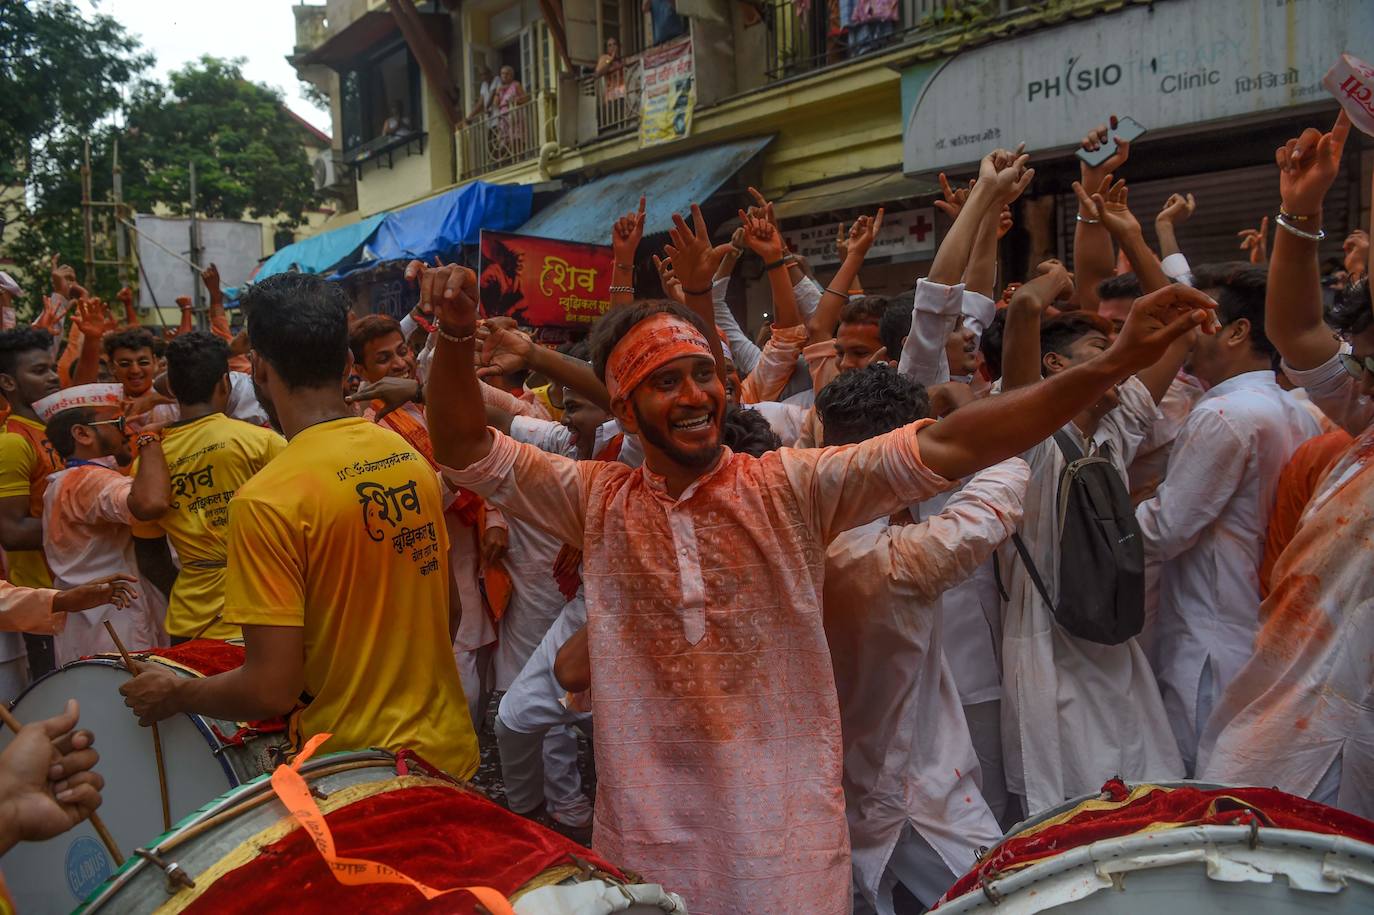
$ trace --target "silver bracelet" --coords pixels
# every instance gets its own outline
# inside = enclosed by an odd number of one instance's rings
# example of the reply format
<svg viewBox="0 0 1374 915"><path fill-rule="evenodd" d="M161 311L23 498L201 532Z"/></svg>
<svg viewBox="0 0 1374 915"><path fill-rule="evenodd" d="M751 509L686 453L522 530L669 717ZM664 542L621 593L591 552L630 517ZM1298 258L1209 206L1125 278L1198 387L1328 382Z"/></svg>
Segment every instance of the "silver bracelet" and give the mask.
<svg viewBox="0 0 1374 915"><path fill-rule="evenodd" d="M634 295L635 290L633 286L625 285L618 286L612 284L609 288L609 292L612 294L625 294Z"/></svg>
<svg viewBox="0 0 1374 915"><path fill-rule="evenodd" d="M476 329L465 336L460 337L445 332L441 324L436 323L435 332L442 339L448 342L458 344L469 343L475 339Z"/></svg>
<svg viewBox="0 0 1374 915"><path fill-rule="evenodd" d="M1324 230L1319 227L1315 233L1307 231L1296 226L1291 223L1286 214L1281 211L1275 218L1277 225L1295 236L1311 241L1320 241L1326 238L1326 234Z"/></svg>
<svg viewBox="0 0 1374 915"><path fill-rule="evenodd" d="M1076 214L1076 220L1081 223L1095 225L1101 224L1101 219L1084 218L1081 214Z"/></svg>

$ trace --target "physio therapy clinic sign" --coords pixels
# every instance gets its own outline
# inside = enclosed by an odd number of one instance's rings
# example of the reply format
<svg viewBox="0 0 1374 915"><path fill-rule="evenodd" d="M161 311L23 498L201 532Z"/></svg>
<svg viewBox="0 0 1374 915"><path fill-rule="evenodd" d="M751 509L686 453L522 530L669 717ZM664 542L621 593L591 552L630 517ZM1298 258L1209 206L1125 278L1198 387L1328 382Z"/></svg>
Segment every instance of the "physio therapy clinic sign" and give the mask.
<svg viewBox="0 0 1374 915"><path fill-rule="evenodd" d="M1374 0L1170 0L1045 29L1011 41L996 41L946 59L924 63L902 73L904 172L920 175L973 163L994 149L1025 141L1031 152L1075 148L1087 130L1114 114L1130 117L1152 131L1328 101L1330 96L1320 82L1333 61L1344 51L1364 60L1374 60Z"/></svg>

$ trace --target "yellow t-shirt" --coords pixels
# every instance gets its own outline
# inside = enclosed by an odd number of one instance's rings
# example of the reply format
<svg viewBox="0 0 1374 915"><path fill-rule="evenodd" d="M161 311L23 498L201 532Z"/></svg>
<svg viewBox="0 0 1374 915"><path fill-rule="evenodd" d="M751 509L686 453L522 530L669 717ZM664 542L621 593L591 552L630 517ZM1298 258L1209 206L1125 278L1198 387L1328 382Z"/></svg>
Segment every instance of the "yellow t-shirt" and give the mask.
<svg viewBox="0 0 1374 915"><path fill-rule="evenodd" d="M0 498L25 497L30 500L30 517L42 517L42 497L47 485L47 476L62 467L62 462L46 438L45 428L42 424L11 413L4 423L5 432L0 432ZM39 550L10 551L6 555L10 582L24 587L52 588L52 581L43 552Z"/></svg>
<svg viewBox="0 0 1374 915"><path fill-rule="evenodd" d="M219 619L224 603L229 504L236 490L287 447L284 438L272 431L216 413L167 427L163 436L163 449L171 476L172 494L170 511L157 521L134 526L136 537L168 537L182 566L172 590L166 616L166 631L174 637L239 638L242 630Z"/></svg>
<svg viewBox="0 0 1374 915"><path fill-rule="evenodd" d="M231 503L224 620L239 625L304 626L306 692L312 701L293 715L292 734L299 742L323 731L334 735L325 748L331 751L377 747L394 750L408 747L456 777L467 778L477 770L478 745L459 679L448 630L448 541L437 473L403 438L363 419L351 417L319 423L298 433L278 457L239 489Z"/></svg>

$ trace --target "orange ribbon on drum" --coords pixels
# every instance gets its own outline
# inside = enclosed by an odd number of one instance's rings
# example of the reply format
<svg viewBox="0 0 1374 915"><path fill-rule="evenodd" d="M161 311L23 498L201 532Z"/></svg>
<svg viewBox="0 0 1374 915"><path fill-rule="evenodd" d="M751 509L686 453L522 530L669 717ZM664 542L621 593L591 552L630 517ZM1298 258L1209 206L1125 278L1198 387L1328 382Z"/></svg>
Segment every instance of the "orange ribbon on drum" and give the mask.
<svg viewBox="0 0 1374 915"><path fill-rule="evenodd" d="M445 890L435 889L405 875L388 865L364 859L341 857L337 853L332 834L299 769L332 734L317 734L309 739L293 762L277 767L270 779L274 791L293 817L313 839L314 843L337 880L346 885L395 884L409 885L429 900L460 890L470 893L494 915L516 915L504 894L491 887L456 887Z"/></svg>

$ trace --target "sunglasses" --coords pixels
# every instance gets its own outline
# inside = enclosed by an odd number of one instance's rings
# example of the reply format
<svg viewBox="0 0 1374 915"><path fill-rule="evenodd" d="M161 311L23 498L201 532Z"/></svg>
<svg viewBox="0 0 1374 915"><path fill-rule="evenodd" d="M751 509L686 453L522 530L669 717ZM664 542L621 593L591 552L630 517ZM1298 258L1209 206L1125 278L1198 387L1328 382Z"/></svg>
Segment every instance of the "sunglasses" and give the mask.
<svg viewBox="0 0 1374 915"><path fill-rule="evenodd" d="M1357 379L1361 378L1365 372L1374 373L1374 356L1357 357L1352 354L1340 354L1340 362L1347 373Z"/></svg>
<svg viewBox="0 0 1374 915"><path fill-rule="evenodd" d="M122 433L125 431L126 417L122 416L116 419L100 421L94 421L82 424L88 426L111 425L115 426L118 431Z"/></svg>

